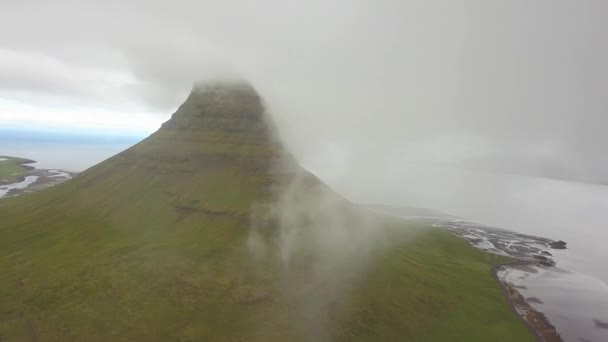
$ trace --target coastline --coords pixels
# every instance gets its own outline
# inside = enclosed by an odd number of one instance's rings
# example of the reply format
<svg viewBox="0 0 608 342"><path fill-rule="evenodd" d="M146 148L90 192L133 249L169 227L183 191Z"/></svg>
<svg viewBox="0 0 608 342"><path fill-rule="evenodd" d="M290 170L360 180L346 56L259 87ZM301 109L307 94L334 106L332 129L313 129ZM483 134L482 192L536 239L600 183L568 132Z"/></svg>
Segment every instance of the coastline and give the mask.
<svg viewBox="0 0 608 342"><path fill-rule="evenodd" d="M431 224L435 227L446 229L467 242L472 246L490 254L510 258L504 261L495 261L490 270L492 276L500 287L512 311L526 326L530 333L537 341L546 342L562 342L565 338L557 331L562 331L558 327L538 305L546 304L534 294L529 297L525 297L529 289L524 279L512 279L509 273L526 272L535 273L539 270L551 270L556 269L555 253L559 250L568 248L563 240L556 241L548 238L516 232L469 221L448 215L429 215L427 210L422 210L411 208L391 210L391 208L379 207L383 211L408 219Z"/></svg>
<svg viewBox="0 0 608 342"><path fill-rule="evenodd" d="M34 164L38 162L29 159L14 157L2 157L2 158L14 160L17 164L21 166L24 170L20 175L15 175L14 180L8 181L0 181L0 198L17 196L25 193L38 191L52 186L58 184L75 176L77 173L56 169L39 169L34 166L28 164Z"/></svg>
<svg viewBox="0 0 608 342"><path fill-rule="evenodd" d="M500 285L504 295L506 297L513 312L525 323L529 330L539 342L563 342L564 340L557 331L556 327L550 323L546 316L541 312L533 308L527 299L521 294L516 285L504 281L499 275L501 269L514 266L534 266L538 265L534 262L523 260L517 260L512 262L500 263L493 266L491 271L494 278Z"/></svg>
<svg viewBox="0 0 608 342"><path fill-rule="evenodd" d="M543 270L552 270L557 269L554 253L567 248L565 242L537 236L519 233L463 220L446 220L434 223L447 229L479 249L491 254L507 257L511 260L503 262L497 262L491 269L492 275L499 284L512 310L526 325L531 333L538 341L547 342L563 342L564 338L560 333L558 324L550 319L543 302L545 298L544 294L540 294L540 299L534 295L526 297L528 291L527 274L533 274ZM516 278L512 275L526 274L526 276ZM556 279L550 279L546 281L556 281Z"/></svg>
<svg viewBox="0 0 608 342"><path fill-rule="evenodd" d="M9 184L19 183L25 181L27 174L37 169L35 167L27 164L33 164L37 162L34 160L16 157L4 156L0 156L0 159L8 160L12 160L18 165L24 168L26 170L22 174L16 175L14 181L10 181L0 180L0 186L11 185Z"/></svg>

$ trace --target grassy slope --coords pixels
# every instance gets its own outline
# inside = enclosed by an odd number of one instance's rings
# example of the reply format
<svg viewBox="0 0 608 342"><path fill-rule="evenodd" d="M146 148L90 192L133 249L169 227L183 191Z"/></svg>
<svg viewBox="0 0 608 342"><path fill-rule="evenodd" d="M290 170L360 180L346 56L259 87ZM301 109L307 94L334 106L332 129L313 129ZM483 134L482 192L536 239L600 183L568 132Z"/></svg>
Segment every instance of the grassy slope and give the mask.
<svg viewBox="0 0 608 342"><path fill-rule="evenodd" d="M25 160L11 157L0 156L0 159L7 159L5 160L0 160L0 184L8 183L12 183L16 181L19 176L27 172L27 170L21 163Z"/></svg>
<svg viewBox="0 0 608 342"><path fill-rule="evenodd" d="M295 303L284 295L278 266L272 257L261 263L254 262L246 247L251 203L268 200L268 185L276 180L261 168L276 151L276 146L256 139L255 135L211 128L223 125L216 117L212 125L201 124L199 130L177 132L168 126L135 147L66 182L47 190L0 201L0 341L29 340L62 341L77 340L150 341L154 340L287 341L311 337L299 326ZM492 257L473 248L451 234L428 227L409 227L401 223L391 223L383 231L386 248L375 251L366 274L331 307L328 329L333 340L420 341L524 341L532 339L525 326L510 310L490 272ZM312 298L325 294L323 286L313 286L301 295Z"/></svg>
<svg viewBox="0 0 608 342"><path fill-rule="evenodd" d="M362 289L354 297L355 322L360 324L352 326L348 340L405 341L529 341L533 340L524 326L511 312L491 274L490 265L497 261L496 257L472 248L462 240L444 231L429 228L404 246L395 247L381 260L375 263Z"/></svg>
<svg viewBox="0 0 608 342"><path fill-rule="evenodd" d="M141 185L133 184L130 189L143 196L115 198L96 209L71 202L72 207L38 212L25 218L7 213L19 211L31 201L45 201L48 194L25 195L16 200L0 201L0 265L3 280L0 284L0 336L5 340L29 339L34 335L45 340L274 340L281 341L295 339L296 333L288 302L282 300L274 265L255 271L244 245L246 227L233 217L212 217L198 212L184 216L167 204L162 187L144 185L143 180ZM377 255L361 285L336 306L331 331L336 340L487 341L523 341L531 339L525 327L510 310L490 272L492 258L446 232L428 228ZM69 184L57 186L56 191L67 196L72 189ZM272 298L250 303L247 298ZM101 217L99 213L111 208L111 214ZM117 186L126 187L117 179L111 179ZM129 210L116 209L128 203Z"/></svg>

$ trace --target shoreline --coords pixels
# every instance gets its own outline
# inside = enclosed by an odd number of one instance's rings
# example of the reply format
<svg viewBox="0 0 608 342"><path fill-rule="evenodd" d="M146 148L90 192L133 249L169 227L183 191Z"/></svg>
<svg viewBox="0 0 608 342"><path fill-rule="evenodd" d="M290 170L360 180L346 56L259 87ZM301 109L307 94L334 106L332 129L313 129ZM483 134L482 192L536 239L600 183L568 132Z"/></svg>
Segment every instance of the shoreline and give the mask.
<svg viewBox="0 0 608 342"><path fill-rule="evenodd" d="M38 191L58 184L74 177L76 173L64 170L56 169L40 169L28 164L34 164L38 162L29 159L14 157L5 157L15 160L17 164L23 167L26 171L15 177L15 180L10 182L0 181L0 199L10 197L18 196L26 193Z"/></svg>
<svg viewBox="0 0 608 342"><path fill-rule="evenodd" d="M500 263L493 265L491 269L492 275L498 283L514 314L518 316L526 325L529 331L533 334L537 341L542 342L562 342L564 341L558 332L556 328L543 313L533 308L527 299L521 294L516 285L510 284L503 280L499 275L500 270L507 267L518 266L537 266L537 263L524 260L517 260L512 262Z"/></svg>
<svg viewBox="0 0 608 342"><path fill-rule="evenodd" d="M536 231L532 229L523 233L447 215L434 216L431 212L408 207L403 210L394 209L389 207L386 211L402 218L448 230L482 251L509 259L494 259L490 272L501 288L510 308L524 323L536 341L608 341L608 277L601 265L601 258L597 258L597 250L593 253L585 253L584 247L588 245L597 249L598 245L594 245L568 230L546 231ZM544 237L550 235L560 235L563 240Z"/></svg>
<svg viewBox="0 0 608 342"><path fill-rule="evenodd" d="M6 186L12 184L19 183L25 181L27 174L37 169L35 167L27 164L33 164L38 162L34 160L17 157L4 156L0 156L0 159L8 160L12 160L16 161L16 164L19 165L25 169L25 172L15 177L15 181L8 181L0 180L0 186Z"/></svg>
<svg viewBox="0 0 608 342"><path fill-rule="evenodd" d="M549 320L547 313L533 304L544 304L540 299L533 296L528 298L524 295L528 287L508 278L510 273L518 270L535 273L535 269L554 269L556 265L553 252L547 250L567 249L565 241L556 241L551 239L478 224L462 220L448 220L438 224L462 238L473 246L478 248L487 253L507 257L511 259L504 262L498 262L492 266L491 271L493 277L499 284L512 310L526 325L537 341L546 342L564 342L563 338L558 331L557 323Z"/></svg>

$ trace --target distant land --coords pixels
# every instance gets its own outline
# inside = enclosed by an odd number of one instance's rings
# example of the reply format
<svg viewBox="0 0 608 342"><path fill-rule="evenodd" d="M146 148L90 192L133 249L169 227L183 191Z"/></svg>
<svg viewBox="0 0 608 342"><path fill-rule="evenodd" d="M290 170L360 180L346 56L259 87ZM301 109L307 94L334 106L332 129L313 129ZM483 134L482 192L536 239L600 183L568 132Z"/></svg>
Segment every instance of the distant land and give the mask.
<svg viewBox="0 0 608 342"><path fill-rule="evenodd" d="M10 155L37 161L37 167L47 169L64 169L75 172L79 172L130 147L142 139L141 136L108 132L98 132L38 129L18 128L0 128L0 155Z"/></svg>
<svg viewBox="0 0 608 342"><path fill-rule="evenodd" d="M0 156L0 198L15 196L30 192L39 191L60 183L73 177L75 174L69 171L54 169L39 169L33 166L36 162L32 160L22 158L7 156Z"/></svg>
<svg viewBox="0 0 608 342"><path fill-rule="evenodd" d="M608 178L605 176L607 172L602 171L591 173L586 173L581 170L575 171L572 166L552 159L514 157L510 158L502 157L488 157L469 159L458 162L435 162L409 163L411 164L446 169L455 169L468 170L472 172L481 172L528 177L533 177L592 184L608 185Z"/></svg>
<svg viewBox="0 0 608 342"><path fill-rule="evenodd" d="M85 144L89 143L129 143L133 144L141 140L146 135L128 134L120 134L109 132L85 132L61 130L44 129L12 128L0 128L0 143L21 143L25 142L30 143L40 142L51 143L81 143Z"/></svg>

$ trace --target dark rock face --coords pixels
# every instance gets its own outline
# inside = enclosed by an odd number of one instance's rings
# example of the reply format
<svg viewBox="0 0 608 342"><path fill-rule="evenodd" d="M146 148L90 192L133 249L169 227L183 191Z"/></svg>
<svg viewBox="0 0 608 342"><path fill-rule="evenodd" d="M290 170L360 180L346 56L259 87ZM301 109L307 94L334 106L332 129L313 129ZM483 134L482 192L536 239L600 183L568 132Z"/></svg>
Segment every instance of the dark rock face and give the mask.
<svg viewBox="0 0 608 342"><path fill-rule="evenodd" d="M229 163L231 168L253 174L267 174L277 159L284 158L285 153L282 145L276 137L274 126L267 115L261 98L255 89L245 81L225 81L194 86L187 99L158 131L137 145L119 155L123 164L137 164L170 172L177 170L225 169Z"/></svg>
<svg viewBox="0 0 608 342"><path fill-rule="evenodd" d="M561 240L557 241L554 241L549 243L549 247L553 248L554 249L567 249L567 243Z"/></svg>
<svg viewBox="0 0 608 342"><path fill-rule="evenodd" d="M252 203L274 200L279 191L297 176L311 179L311 184L318 185L322 183L310 174L288 155L275 133L275 129L263 105L263 101L255 89L246 82L219 82L195 86L186 100L160 129L139 143L82 174L80 178L88 185L93 186L103 179L121 178L143 183L146 179L158 188L162 188L180 217L202 213L207 216L230 215L242 222L242 213L250 209Z"/></svg>
<svg viewBox="0 0 608 342"><path fill-rule="evenodd" d="M594 320L596 327L603 329L608 329L608 322L601 321L596 319L597 320Z"/></svg>
<svg viewBox="0 0 608 342"><path fill-rule="evenodd" d="M262 139L269 138L269 129L265 115L265 110L259 95L253 87L246 83L240 82L238 83L217 83L194 86L189 96L173 115L171 119L162 125L163 129L176 130L188 130L192 131L209 129L244 134Z"/></svg>
<svg viewBox="0 0 608 342"><path fill-rule="evenodd" d="M538 264L544 266L548 267L552 267L556 265L555 261L548 257L543 255L534 255L533 258L537 260Z"/></svg>

